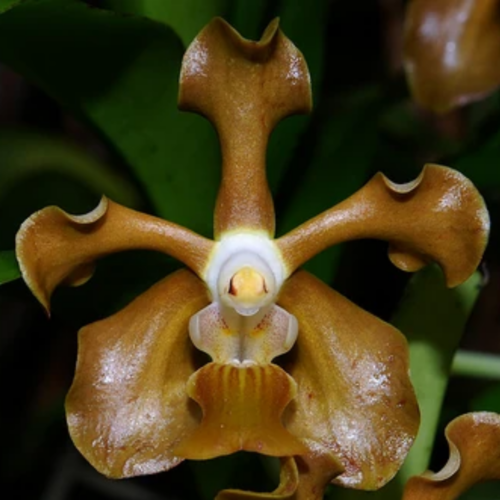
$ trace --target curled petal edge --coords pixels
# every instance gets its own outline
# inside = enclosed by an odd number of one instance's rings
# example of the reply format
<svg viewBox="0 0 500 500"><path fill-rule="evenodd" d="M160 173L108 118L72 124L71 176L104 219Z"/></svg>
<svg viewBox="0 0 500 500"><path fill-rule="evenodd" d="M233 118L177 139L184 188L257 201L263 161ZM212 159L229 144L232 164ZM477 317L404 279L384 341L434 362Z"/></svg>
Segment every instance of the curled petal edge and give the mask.
<svg viewBox="0 0 500 500"><path fill-rule="evenodd" d="M463 415L455 419L446 427L445 434L449 445L450 453L449 460L440 472L435 473L428 471L420 476L413 477L407 482L402 500L454 500L476 483L500 479L500 414L488 412L478 412Z"/></svg>
<svg viewBox="0 0 500 500"><path fill-rule="evenodd" d="M356 239L371 238L389 241L389 257L396 266L405 271L414 272L433 261L438 263L444 271L448 286L453 287L465 281L478 266L487 243L490 224L489 216L483 199L470 180L457 171L439 165L427 164L417 179L407 184L396 184L381 173L376 174L362 189L344 201L303 224L277 240L277 245L284 257L289 275L305 262L321 251L335 244Z"/></svg>
<svg viewBox="0 0 500 500"><path fill-rule="evenodd" d="M280 120L293 114L310 112L312 104L309 72L304 57L288 38L281 32L277 18L271 22L259 41L247 40L222 19L216 18L199 33L187 50L183 58L178 102L181 109L199 113L211 121L217 130L221 145L222 157L222 180L216 203L214 226L215 239L219 239L226 233L242 229L259 231L273 237L275 226L274 207L265 172L266 152L269 135Z"/></svg>
<svg viewBox="0 0 500 500"><path fill-rule="evenodd" d="M200 276L210 258L214 243L179 225L129 209L110 200L103 196L98 206L87 214L79 215L72 215L55 206L50 206L36 212L23 222L16 236L16 254L23 278L35 296L49 313L51 296L56 287L62 284L73 286L83 285L93 275L96 259L117 252L137 249L158 251L168 254L184 263Z"/></svg>

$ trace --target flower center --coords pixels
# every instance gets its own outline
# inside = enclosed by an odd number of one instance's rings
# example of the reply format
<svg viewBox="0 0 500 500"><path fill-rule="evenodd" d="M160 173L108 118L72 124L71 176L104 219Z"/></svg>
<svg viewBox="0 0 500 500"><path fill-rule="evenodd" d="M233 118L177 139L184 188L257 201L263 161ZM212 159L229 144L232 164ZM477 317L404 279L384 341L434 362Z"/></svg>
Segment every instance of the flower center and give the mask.
<svg viewBox="0 0 500 500"><path fill-rule="evenodd" d="M228 295L232 297L233 301L236 302L245 308L251 308L260 303L267 293L267 286L264 277L257 271L249 267L244 267L235 273L231 279L228 292Z"/></svg>
<svg viewBox="0 0 500 500"><path fill-rule="evenodd" d="M225 308L230 308L242 316L253 316L274 302L284 280L285 274L285 269L281 255L271 239L261 234L247 233L240 233L227 236L219 242L205 273L205 280L211 292L213 301L219 303Z"/></svg>
<svg viewBox="0 0 500 500"><path fill-rule="evenodd" d="M227 236L218 243L203 277L212 295L212 304L197 313L190 319L189 328L190 337L196 347L210 355L216 363L246 366L253 364L267 365L277 356L286 352L293 346L297 337L298 329L297 319L275 304L277 297L286 275L281 255L272 241L267 236L251 233L240 233Z"/></svg>

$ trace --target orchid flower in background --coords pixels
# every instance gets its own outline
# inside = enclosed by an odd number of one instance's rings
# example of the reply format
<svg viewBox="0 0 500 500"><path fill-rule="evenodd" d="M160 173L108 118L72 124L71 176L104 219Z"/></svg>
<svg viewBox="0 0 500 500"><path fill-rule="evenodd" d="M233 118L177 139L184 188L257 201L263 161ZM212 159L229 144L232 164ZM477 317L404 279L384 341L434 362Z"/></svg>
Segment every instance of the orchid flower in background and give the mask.
<svg viewBox="0 0 500 500"><path fill-rule="evenodd" d="M410 0L406 12L404 53L406 71L411 91L416 102L423 107L442 114L456 107L484 98L500 86L500 19L498 15L499 4L497 0Z"/></svg>
<svg viewBox="0 0 500 500"><path fill-rule="evenodd" d="M266 145L272 129L284 117L311 110L309 72L301 54L272 21L259 42L245 40L225 22L216 18L198 35L185 54L181 71L179 107L205 115L216 127L222 147L222 178L214 215L214 240L207 239L171 222L137 212L103 198L98 207L86 215L71 216L55 206L43 209L26 220L17 234L16 251L24 280L48 312L51 294L59 284L81 285L91 277L96 259L122 250L147 249L167 253L188 266L163 279L113 316L84 327L79 334L79 349L75 378L66 400L67 422L76 447L98 471L117 479L168 470L186 459L208 459L244 450L282 458L281 485L269 495L225 490L219 498L278 498L319 499L330 482L353 489L377 490L395 475L408 453L419 427L419 409L409 377L407 342L398 330L363 310L299 267L330 245L356 239L375 238L389 241L389 258L399 268L413 273L432 261L442 266L449 287L460 284L478 267L487 241L490 221L482 198L468 179L450 168L428 164L416 181L400 185L377 173L358 193L275 240L274 235L274 208L265 173ZM208 354L212 361L204 363L197 350Z"/></svg>

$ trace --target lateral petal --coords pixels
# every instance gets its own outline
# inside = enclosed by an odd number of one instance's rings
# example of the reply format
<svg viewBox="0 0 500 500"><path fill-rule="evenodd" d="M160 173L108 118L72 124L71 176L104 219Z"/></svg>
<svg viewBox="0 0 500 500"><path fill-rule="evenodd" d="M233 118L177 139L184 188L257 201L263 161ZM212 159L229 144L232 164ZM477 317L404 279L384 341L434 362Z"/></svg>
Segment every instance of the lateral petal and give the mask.
<svg viewBox="0 0 500 500"><path fill-rule="evenodd" d="M279 29L277 19L271 22L258 42L246 40L228 24L220 18L216 18L204 28L188 48L183 60L180 82L179 108L202 114L210 120L217 129L221 144L223 162L222 181L218 196L215 214L215 235L218 239L224 232L241 228L263 230L272 236L274 232L274 208L266 177L265 164L268 137L277 123L291 114L309 112L311 108L310 78L306 63L301 53Z"/></svg>
<svg viewBox="0 0 500 500"><path fill-rule="evenodd" d="M199 411L187 395L186 388L187 380L196 369L193 347L188 336L189 317L209 303L204 283L188 270L180 270L156 284L115 315L85 327L79 333L79 347L75 378L66 400L67 421L71 436L77 448L96 469L109 477L118 478L154 473L169 469L183 460L173 452L174 447L199 425Z"/></svg>
<svg viewBox="0 0 500 500"><path fill-rule="evenodd" d="M354 239L371 238L386 240L390 243L389 256L392 262L402 270L414 272L433 260L441 266L445 274L448 286L455 286L465 281L477 267L482 257L487 241L489 230L489 217L483 198L467 178L453 169L436 165L426 165L418 179L406 184L394 184L381 173L376 174L362 189L341 203L303 224L277 240L277 245L283 253L290 274L302 264L324 249L338 243Z"/></svg>
<svg viewBox="0 0 500 500"><path fill-rule="evenodd" d="M481 482L500 479L500 415L488 412L477 412L463 415L453 420L446 428L445 433L450 449L450 456L448 462L440 472L436 473L429 471L420 476L410 478L405 488L403 500L454 500L475 484Z"/></svg>
<svg viewBox="0 0 500 500"><path fill-rule="evenodd" d="M189 230L167 221L129 209L103 197L99 205L92 211L84 215L76 216L67 213L55 206L45 208L31 215L22 225L16 236L16 253L24 279L36 297L49 312L50 298L55 288L61 284L77 286L86 282L93 274L95 260L109 254L126 250L139 249L155 250L166 253L180 260L197 273L201 274L212 250L213 242L204 238Z"/></svg>
<svg viewBox="0 0 500 500"><path fill-rule="evenodd" d="M405 66L410 87L415 99L419 104L436 112L446 112L453 108L482 98L496 89L500 84L500 25L498 15L498 4L496 0L412 0L408 5L405 30Z"/></svg>
<svg viewBox="0 0 500 500"><path fill-rule="evenodd" d="M345 487L370 490L379 488L392 478L400 467L408 452L419 427L419 412L414 392L409 377L409 361L406 341L398 330L363 310L305 271L299 271L286 281L278 303L296 317L299 323L299 332L295 349L290 352L288 361L284 361L284 368L297 382L297 395L285 413L284 424L289 431L303 440L312 452L321 457L328 453L339 459L346 470L333 481Z"/></svg>

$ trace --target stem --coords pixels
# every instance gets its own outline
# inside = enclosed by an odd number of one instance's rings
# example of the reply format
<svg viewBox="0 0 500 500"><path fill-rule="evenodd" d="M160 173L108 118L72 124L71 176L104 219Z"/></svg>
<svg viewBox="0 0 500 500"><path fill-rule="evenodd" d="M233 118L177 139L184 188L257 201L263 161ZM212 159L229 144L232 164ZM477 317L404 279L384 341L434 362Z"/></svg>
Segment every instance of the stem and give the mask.
<svg viewBox="0 0 500 500"><path fill-rule="evenodd" d="M457 376L489 379L496 380L500 380L500 356L495 355L469 351L459 350L455 355L452 366L452 375Z"/></svg>

